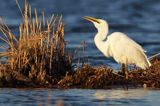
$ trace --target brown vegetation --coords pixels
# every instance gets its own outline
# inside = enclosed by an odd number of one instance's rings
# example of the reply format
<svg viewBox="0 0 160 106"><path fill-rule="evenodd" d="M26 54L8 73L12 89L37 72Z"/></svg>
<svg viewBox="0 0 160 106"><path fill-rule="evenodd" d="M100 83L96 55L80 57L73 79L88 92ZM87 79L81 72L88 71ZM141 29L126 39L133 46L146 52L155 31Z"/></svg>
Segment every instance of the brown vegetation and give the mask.
<svg viewBox="0 0 160 106"><path fill-rule="evenodd" d="M145 70L140 69L134 70L132 70L130 74L131 78L134 82L132 82L136 85L140 85L145 87L160 88L160 57L158 56L157 56L152 59L151 60L152 65L149 69Z"/></svg>
<svg viewBox="0 0 160 106"><path fill-rule="evenodd" d="M43 11L41 18L38 17L36 9L34 11L35 15L33 17L32 14L32 10L30 6L28 4L26 0L25 3L25 7L24 14L22 11L18 3L17 1L17 3L20 9L21 14L22 12L23 21L20 25L19 30L19 38L16 38L17 36L13 34L9 28L4 23L0 25L0 29L3 34L3 37L1 34L0 39L6 43L8 44L1 46L5 51L0 53L0 57L5 57L6 61L1 61L0 72L0 78L2 83L0 84L2 85L6 84L8 87L11 83L11 86L16 85L22 85L27 82L27 84L29 84L28 82L35 83L39 85L45 85L49 83L52 84L57 83L58 79L61 79L62 75L63 77L67 71L71 70L71 60L70 56L66 53L65 49L64 32L64 28L62 22L62 16L60 17L52 15L50 19L46 20L45 16ZM20 84L17 83L22 83Z"/></svg>
<svg viewBox="0 0 160 106"><path fill-rule="evenodd" d="M128 86L129 87L145 87L160 88L160 57L155 57L151 60L152 66L148 69L147 70L137 69L131 70L129 73L129 78L127 82L125 79L125 77L120 73L122 72L114 72L113 69L111 69L107 67L100 67L92 68L92 67L87 65L85 66L81 69L76 70L75 73L74 73L70 75L67 74L60 82L59 80L58 86L62 88L93 88L91 89L97 88L95 89L100 88L98 89L107 88L124 87Z"/></svg>

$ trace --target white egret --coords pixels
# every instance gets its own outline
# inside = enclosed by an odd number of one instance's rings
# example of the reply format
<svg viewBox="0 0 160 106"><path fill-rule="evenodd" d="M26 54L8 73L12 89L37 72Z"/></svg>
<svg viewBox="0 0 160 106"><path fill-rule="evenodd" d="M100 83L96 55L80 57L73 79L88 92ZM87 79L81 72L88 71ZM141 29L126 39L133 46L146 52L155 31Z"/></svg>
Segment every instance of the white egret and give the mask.
<svg viewBox="0 0 160 106"><path fill-rule="evenodd" d="M119 32L115 32L113 33L109 36L107 36L108 32L108 24L105 20L93 18L93 17L86 16L83 18L91 22L92 22L98 31L99 32L95 35L94 40L95 44L100 51L107 57L113 57L116 62L122 64L122 71L125 75L125 78L128 79L128 69L127 65L133 64L143 69L146 69L150 67L151 65L151 64L147 58L147 57L145 54L145 50L138 44L133 40L126 35L126 34Z"/></svg>

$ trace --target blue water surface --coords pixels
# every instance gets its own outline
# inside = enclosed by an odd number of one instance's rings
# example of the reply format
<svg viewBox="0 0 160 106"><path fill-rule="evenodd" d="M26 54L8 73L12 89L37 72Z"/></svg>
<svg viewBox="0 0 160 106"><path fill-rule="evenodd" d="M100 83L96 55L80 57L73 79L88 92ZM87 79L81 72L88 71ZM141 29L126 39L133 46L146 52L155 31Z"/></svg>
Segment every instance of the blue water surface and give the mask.
<svg viewBox="0 0 160 106"><path fill-rule="evenodd" d="M0 89L0 105L3 106L14 106L12 105L21 106L69 106L118 106L159 106L160 101L159 100L159 96L160 92L159 90L139 89L130 89L127 91L122 90L118 89L110 90L100 90L74 89L65 90L55 89L11 89L3 88L5 89Z"/></svg>

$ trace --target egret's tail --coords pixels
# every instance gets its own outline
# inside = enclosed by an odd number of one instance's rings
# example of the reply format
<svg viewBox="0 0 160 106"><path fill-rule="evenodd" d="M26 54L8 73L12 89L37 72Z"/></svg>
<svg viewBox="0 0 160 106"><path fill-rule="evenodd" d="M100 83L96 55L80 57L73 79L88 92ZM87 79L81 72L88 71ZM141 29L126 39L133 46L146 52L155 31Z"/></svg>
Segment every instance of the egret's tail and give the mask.
<svg viewBox="0 0 160 106"><path fill-rule="evenodd" d="M136 60L138 61L136 65L143 69L148 69L151 65L151 64L149 60L145 54L143 53L141 53L141 56Z"/></svg>
<svg viewBox="0 0 160 106"><path fill-rule="evenodd" d="M145 56L146 59L140 64L140 67L143 69L148 69L151 65L151 64L147 57Z"/></svg>
<svg viewBox="0 0 160 106"><path fill-rule="evenodd" d="M147 59L148 64L149 68L151 65L150 61Z"/></svg>

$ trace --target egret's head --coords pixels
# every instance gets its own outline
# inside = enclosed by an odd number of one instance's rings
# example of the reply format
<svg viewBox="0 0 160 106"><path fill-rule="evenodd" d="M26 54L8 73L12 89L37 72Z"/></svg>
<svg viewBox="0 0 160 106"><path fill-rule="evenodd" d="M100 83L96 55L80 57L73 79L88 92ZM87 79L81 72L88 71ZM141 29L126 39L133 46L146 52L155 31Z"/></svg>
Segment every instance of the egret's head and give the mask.
<svg viewBox="0 0 160 106"><path fill-rule="evenodd" d="M108 24L105 20L93 18L93 17L86 16L83 18L93 23L95 27L99 30L107 30L108 26Z"/></svg>

